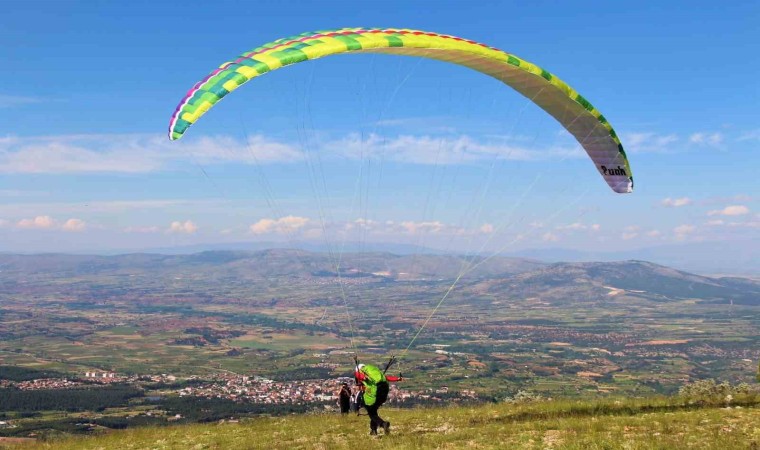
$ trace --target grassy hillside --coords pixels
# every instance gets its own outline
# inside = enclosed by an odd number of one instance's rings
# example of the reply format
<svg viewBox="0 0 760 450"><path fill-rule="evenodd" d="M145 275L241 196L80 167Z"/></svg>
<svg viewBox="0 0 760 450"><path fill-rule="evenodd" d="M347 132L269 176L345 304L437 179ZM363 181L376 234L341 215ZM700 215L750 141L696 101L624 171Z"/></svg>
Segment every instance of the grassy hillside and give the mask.
<svg viewBox="0 0 760 450"><path fill-rule="evenodd" d="M366 416L326 414L251 419L240 423L231 423L143 428L111 432L98 436L19 445L25 449L290 449L353 449L371 446L400 449L449 448L535 448L602 449L615 448L638 449L667 448L732 449L758 449L760 445L760 397L755 395L730 398L710 403L687 401L679 397L586 401L546 401L524 404L509 404L405 410L386 408L382 411L384 417L392 422L392 435L375 438L368 436L368 420Z"/></svg>

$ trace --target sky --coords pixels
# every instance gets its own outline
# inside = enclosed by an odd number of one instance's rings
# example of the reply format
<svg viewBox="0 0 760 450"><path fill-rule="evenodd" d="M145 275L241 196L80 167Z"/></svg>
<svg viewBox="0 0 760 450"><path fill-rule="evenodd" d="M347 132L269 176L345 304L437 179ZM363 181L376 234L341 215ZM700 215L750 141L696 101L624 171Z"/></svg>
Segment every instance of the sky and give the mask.
<svg viewBox="0 0 760 450"><path fill-rule="evenodd" d="M324 2L13 1L1 0L0 35L0 252L104 252L232 242L270 242L285 246L311 240L339 248L346 242L412 244L459 252L508 252L531 248L560 248L617 252L658 246L726 242L755 255L759 252L760 72L760 2L525 2L387 1L374 4L338 1ZM165 133L174 107L193 84L222 63L266 42L307 31L358 26L420 29L464 37L513 53L558 75L590 101L607 117L626 147L636 184L634 194L611 193L577 143L547 114L503 84L471 70L437 61L385 55L345 55L297 64L256 79L234 92L192 127L181 141L169 142Z"/></svg>

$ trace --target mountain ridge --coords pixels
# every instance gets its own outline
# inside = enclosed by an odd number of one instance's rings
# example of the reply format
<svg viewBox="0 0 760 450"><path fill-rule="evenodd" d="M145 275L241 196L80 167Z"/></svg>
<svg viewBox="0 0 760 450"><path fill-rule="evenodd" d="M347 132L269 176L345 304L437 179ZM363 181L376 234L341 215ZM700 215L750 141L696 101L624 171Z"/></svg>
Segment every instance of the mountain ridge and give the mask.
<svg viewBox="0 0 760 450"><path fill-rule="evenodd" d="M254 281L278 278L307 279L333 279L363 278L380 282L441 282L461 279L459 285L463 295L499 291L526 298L545 291L547 298L590 295L594 298L604 298L623 292L632 295L648 295L652 300L672 298L690 298L706 302L760 305L760 282L748 278L703 276L646 261L634 260L623 261L573 262L548 263L532 259L501 256L489 258L478 256L468 259L455 255L398 255L386 252L345 253L339 256L294 249L268 249L257 251L208 251L186 255L171 255L140 253L110 256L54 254L32 255L0 254L0 280L12 281L16 277L54 276L59 277L100 274L127 276L144 273L171 278L193 276Z"/></svg>

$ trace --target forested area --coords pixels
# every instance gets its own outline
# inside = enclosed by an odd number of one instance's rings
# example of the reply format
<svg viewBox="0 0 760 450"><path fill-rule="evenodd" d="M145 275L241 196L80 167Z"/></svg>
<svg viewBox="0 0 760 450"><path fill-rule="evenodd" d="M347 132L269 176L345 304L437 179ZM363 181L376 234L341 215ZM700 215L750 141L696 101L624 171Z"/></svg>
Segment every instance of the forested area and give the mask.
<svg viewBox="0 0 760 450"><path fill-rule="evenodd" d="M101 411L109 407L114 407L126 404L129 399L142 396L144 391L135 387L123 385L113 385L101 387L65 389L20 390L13 388L6 388L0 389L0 403L3 411L12 411L25 412L55 410L75 412L76 411Z"/></svg>
<svg viewBox="0 0 760 450"><path fill-rule="evenodd" d="M50 370L40 370L27 368L16 366L0 365L0 380L8 380L18 382L44 378L59 378L65 376L62 373Z"/></svg>

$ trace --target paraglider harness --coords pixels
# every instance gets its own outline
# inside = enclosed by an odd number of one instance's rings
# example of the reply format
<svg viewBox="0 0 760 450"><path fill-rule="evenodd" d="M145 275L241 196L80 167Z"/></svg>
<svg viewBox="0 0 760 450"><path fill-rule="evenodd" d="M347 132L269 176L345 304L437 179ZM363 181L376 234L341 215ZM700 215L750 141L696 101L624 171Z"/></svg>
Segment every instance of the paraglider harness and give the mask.
<svg viewBox="0 0 760 450"><path fill-rule="evenodd" d="M362 384L362 389L358 390L351 398L351 409L357 413L357 415L361 415L361 409L365 407L363 395L364 393ZM397 360L396 356L392 355L388 362L386 364L383 371L384 375ZM354 367L359 367L359 362L358 357L354 354ZM359 381L355 376L355 383L358 387L360 385Z"/></svg>

